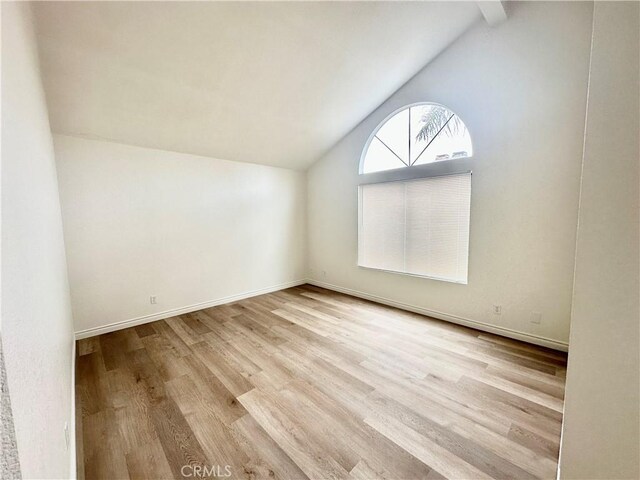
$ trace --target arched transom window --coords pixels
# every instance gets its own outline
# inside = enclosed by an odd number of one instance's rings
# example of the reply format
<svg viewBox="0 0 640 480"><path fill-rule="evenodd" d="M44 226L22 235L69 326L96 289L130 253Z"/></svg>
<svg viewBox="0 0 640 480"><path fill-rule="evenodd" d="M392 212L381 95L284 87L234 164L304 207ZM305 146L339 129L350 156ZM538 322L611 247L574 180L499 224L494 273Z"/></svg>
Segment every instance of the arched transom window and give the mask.
<svg viewBox="0 0 640 480"><path fill-rule="evenodd" d="M470 135L464 123L454 112L441 105L430 103L420 103L408 106L394 113L382 122L372 135L366 145L361 159L360 173L368 173L408 167L459 158L471 157L473 152Z"/></svg>

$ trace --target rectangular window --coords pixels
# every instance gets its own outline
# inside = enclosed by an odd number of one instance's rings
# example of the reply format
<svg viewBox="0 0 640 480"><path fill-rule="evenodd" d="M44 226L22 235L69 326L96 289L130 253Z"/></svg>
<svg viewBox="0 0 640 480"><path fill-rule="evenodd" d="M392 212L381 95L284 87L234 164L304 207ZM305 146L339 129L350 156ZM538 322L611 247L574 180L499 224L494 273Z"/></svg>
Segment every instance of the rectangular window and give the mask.
<svg viewBox="0 0 640 480"><path fill-rule="evenodd" d="M359 189L359 210L358 265L366 267L467 284L471 183L471 172L413 180L361 185Z"/></svg>

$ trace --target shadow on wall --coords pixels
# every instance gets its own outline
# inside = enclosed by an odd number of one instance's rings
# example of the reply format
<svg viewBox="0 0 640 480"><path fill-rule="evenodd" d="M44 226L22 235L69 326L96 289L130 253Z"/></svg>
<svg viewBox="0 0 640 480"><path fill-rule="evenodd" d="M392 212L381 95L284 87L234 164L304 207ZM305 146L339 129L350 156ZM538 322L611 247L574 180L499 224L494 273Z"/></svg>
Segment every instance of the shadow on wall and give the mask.
<svg viewBox="0 0 640 480"><path fill-rule="evenodd" d="M12 413L4 361L4 357L2 349L2 341L0 336L0 389L1 391L0 420L2 449L0 455L0 478L7 480L21 479L20 467Z"/></svg>

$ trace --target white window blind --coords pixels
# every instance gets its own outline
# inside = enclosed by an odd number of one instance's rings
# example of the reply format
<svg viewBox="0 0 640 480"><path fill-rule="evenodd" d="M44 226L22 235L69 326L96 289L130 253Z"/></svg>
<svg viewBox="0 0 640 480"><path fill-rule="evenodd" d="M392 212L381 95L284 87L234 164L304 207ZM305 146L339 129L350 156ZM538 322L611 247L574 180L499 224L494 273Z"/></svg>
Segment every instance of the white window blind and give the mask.
<svg viewBox="0 0 640 480"><path fill-rule="evenodd" d="M359 187L359 266L403 273L467 284L470 211L471 173L465 173L412 180L363 185Z"/></svg>

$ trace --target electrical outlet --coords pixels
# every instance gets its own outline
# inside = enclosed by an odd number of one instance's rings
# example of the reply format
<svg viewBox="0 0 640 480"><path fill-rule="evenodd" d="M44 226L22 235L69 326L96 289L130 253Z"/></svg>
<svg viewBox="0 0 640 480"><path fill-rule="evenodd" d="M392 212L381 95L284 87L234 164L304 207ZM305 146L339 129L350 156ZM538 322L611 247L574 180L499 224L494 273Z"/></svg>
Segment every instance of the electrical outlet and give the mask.
<svg viewBox="0 0 640 480"><path fill-rule="evenodd" d="M66 450L68 450L70 445L70 440L68 424L69 423L65 422L64 429L65 446Z"/></svg>
<svg viewBox="0 0 640 480"><path fill-rule="evenodd" d="M530 322L533 324L541 324L541 320L542 316L541 312L533 312L531 313Z"/></svg>
<svg viewBox="0 0 640 480"><path fill-rule="evenodd" d="M502 306L500 305L493 305L493 314L497 315L501 315L502 311Z"/></svg>
<svg viewBox="0 0 640 480"><path fill-rule="evenodd" d="M157 297L155 295L151 295L153 296L150 296L150 304L157 304Z"/></svg>

